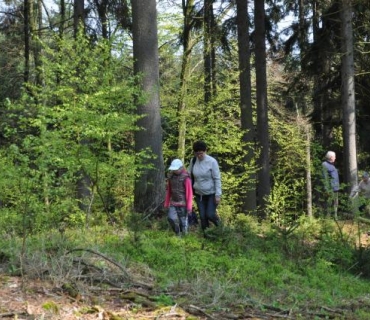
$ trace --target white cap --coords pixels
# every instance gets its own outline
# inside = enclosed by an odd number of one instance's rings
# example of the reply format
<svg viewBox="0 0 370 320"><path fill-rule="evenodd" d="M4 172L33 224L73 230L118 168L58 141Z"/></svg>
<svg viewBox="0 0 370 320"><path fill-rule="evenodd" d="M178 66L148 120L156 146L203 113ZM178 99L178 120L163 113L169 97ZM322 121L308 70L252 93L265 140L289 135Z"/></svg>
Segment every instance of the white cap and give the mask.
<svg viewBox="0 0 370 320"><path fill-rule="evenodd" d="M169 170L174 171L174 170L178 170L183 167L183 164L181 160L180 159L177 159L173 160L170 167L169 166Z"/></svg>

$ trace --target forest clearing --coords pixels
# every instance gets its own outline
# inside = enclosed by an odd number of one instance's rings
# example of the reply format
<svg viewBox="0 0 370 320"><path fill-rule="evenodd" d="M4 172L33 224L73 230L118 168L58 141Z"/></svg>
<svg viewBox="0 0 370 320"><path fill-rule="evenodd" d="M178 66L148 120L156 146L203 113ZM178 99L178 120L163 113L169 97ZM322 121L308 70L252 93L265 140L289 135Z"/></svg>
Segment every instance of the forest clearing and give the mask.
<svg viewBox="0 0 370 320"><path fill-rule="evenodd" d="M245 305L229 303L218 308L212 307L202 302L202 297L187 300L183 297L193 295L189 288L190 282L178 283L165 290L159 288L155 283L152 272L135 267L128 267L124 270L119 270L119 277L115 272L123 267L116 262L99 252L89 249L76 249L82 255L78 258L89 271L80 271L73 285L69 284L68 274L73 274L77 271L64 271L65 276L50 274L51 278L47 276L35 277L34 273L26 274L22 277L4 273L4 267L10 268L3 256L2 273L0 277L0 318L7 319L50 319L73 320L81 319L85 320L96 319L110 320L149 319L218 319L253 319L257 320L272 319L315 319L319 318L334 319L366 319L370 313L370 296L366 295L355 299L342 299L340 305L331 306L319 305L315 301L305 303L305 307L292 310L273 304L262 303L263 297L259 303L251 297ZM356 223L352 220L344 220L337 222L344 234L350 236L353 242L359 240L363 249L369 245L368 224ZM111 268L103 271L97 267L97 259L111 263ZM365 315L358 317L358 310L362 310ZM194 236L197 241L201 241L193 229ZM216 241L218 247L223 242ZM175 237L171 234L165 237ZM45 270L40 274L46 274ZM263 239L260 234L258 238ZM91 254L87 256L82 253ZM25 270L32 268L28 266Z"/></svg>
<svg viewBox="0 0 370 320"><path fill-rule="evenodd" d="M0 0L0 319L53 319L187 319L311 319L370 320L370 223L366 216L370 202L370 58L370 1L366 0L75 0ZM199 215L200 225L187 234L187 218L194 210Z"/></svg>

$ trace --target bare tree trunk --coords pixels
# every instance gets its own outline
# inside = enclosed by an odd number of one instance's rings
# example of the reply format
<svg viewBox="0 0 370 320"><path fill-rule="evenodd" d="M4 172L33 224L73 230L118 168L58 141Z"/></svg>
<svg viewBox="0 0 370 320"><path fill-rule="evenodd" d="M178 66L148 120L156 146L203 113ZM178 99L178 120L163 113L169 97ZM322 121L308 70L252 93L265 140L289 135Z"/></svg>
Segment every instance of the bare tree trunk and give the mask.
<svg viewBox="0 0 370 320"><path fill-rule="evenodd" d="M311 159L311 132L310 125L309 123L305 123L306 141L306 181L307 203L307 213L308 217L313 217L313 213L312 209L313 205L312 184L312 179L311 170L312 166Z"/></svg>
<svg viewBox="0 0 370 320"><path fill-rule="evenodd" d="M147 97L146 103L137 106L137 113L143 116L138 122L139 127L143 129L136 132L135 137L135 151L139 153L149 149L155 157L148 159L147 167L140 174L135 184L134 205L136 212L151 213L157 210L162 204L164 197L165 190L163 157L162 150L162 135L160 111L159 90L159 71L158 48L157 21L156 0L132 0L133 34L134 70L135 74L141 76L141 86ZM148 168L151 164L152 168Z"/></svg>
<svg viewBox="0 0 370 320"><path fill-rule="evenodd" d="M330 74L331 66L331 54L333 50L328 30L330 27L330 21L331 17L327 15L323 15L322 12L328 5L328 0L312 0L313 14L313 37L315 46L319 49L317 51L319 56L316 60L318 61L316 66L317 74L314 79L314 111L312 116L312 120L316 134L316 138L320 140L325 148L329 149L334 138L333 135L333 122L336 112L333 112L333 108L331 104L330 89L330 78L327 76ZM323 26L319 27L320 21Z"/></svg>
<svg viewBox="0 0 370 320"><path fill-rule="evenodd" d="M255 155L254 150L255 134L255 130L253 122L253 118L251 94L250 50L249 43L249 29L248 6L248 0L236 0L237 10L238 43L239 72L240 92L241 125L243 132L243 143L246 154L244 159L244 163L250 166L254 166L254 159ZM254 171L246 177L245 185L242 187L245 191L243 202L243 212L250 214L255 214L257 205L256 192L256 175Z"/></svg>
<svg viewBox="0 0 370 320"><path fill-rule="evenodd" d="M265 10L264 5L265 1L257 0L254 1L255 11L254 19L255 23L255 55L256 77L257 109L257 139L260 151L258 162L259 169L258 174L258 205L261 207L260 218L265 218L265 210L268 196L270 195L271 186L270 185L270 169L269 148L270 141L269 137L268 118L267 87L266 62L265 28Z"/></svg>
<svg viewBox="0 0 370 320"><path fill-rule="evenodd" d="M183 0L182 4L183 6L184 23L183 28L183 53L181 70L180 81L180 94L178 102L178 117L179 121L178 126L179 133L178 140L178 157L184 161L185 155L186 126L186 104L185 100L187 88L187 84L189 72L190 57L193 45L191 43L191 34L192 9L194 5L194 0Z"/></svg>
<svg viewBox="0 0 370 320"><path fill-rule="evenodd" d="M74 0L74 37L76 38L79 28L80 23L82 23L84 25L85 20L84 5L84 0Z"/></svg>
<svg viewBox="0 0 370 320"><path fill-rule="evenodd" d="M24 13L23 11L24 19L24 57L25 61L24 72L24 83L26 83L29 81L30 65L30 5L31 7L30 1L32 0L24 0Z"/></svg>
<svg viewBox="0 0 370 320"><path fill-rule="evenodd" d="M343 126L343 131L345 175L344 176L347 187L347 192L350 192L357 184L357 162L356 139L356 116L354 74L353 42L352 19L352 0L342 0L341 22L342 48L341 74L342 78L342 88L341 92L342 98Z"/></svg>
<svg viewBox="0 0 370 320"><path fill-rule="evenodd" d="M36 79L36 84L41 86L43 82L42 71L41 48L40 42L41 38L42 22L42 5L41 0L37 0L36 3L32 3L30 6L30 24L31 46L32 50L34 59Z"/></svg>
<svg viewBox="0 0 370 320"><path fill-rule="evenodd" d="M79 205L80 209L86 213L86 226L88 227L91 206L93 199L93 187L91 178L85 170L81 168L78 179L77 184L77 197L79 201ZM74 36L77 40L77 35L81 24L84 25L85 18L84 13L84 0L74 0ZM84 138L80 142L82 147L89 145L90 141Z"/></svg>
<svg viewBox="0 0 370 320"><path fill-rule="evenodd" d="M59 38L63 40L65 27L66 13L66 9L65 0L60 0L60 15L59 32Z"/></svg>
<svg viewBox="0 0 370 320"><path fill-rule="evenodd" d="M301 57L300 57L301 64L303 59L302 55L305 53L307 45L307 36L305 24L306 24L305 7L305 1L303 0L299 0L299 36L298 40L299 44L300 52ZM301 67L303 71L303 68L302 63Z"/></svg>
<svg viewBox="0 0 370 320"><path fill-rule="evenodd" d="M211 101L213 93L213 87L212 89L214 71L212 50L213 45L212 43L213 11L213 0L204 0L204 43L203 47L204 63L204 100L206 104Z"/></svg>
<svg viewBox="0 0 370 320"><path fill-rule="evenodd" d="M95 0L95 4L97 8L99 19L101 23L102 27L102 36L104 39L108 39L109 37L108 27L109 23L107 17L108 6L109 0L107 0L99 1Z"/></svg>

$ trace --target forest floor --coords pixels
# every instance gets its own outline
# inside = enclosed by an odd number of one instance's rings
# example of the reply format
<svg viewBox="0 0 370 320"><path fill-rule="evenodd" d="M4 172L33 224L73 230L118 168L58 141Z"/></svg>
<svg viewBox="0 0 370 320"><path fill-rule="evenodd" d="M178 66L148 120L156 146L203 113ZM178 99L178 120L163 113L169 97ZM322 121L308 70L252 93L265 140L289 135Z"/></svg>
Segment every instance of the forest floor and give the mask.
<svg viewBox="0 0 370 320"><path fill-rule="evenodd" d="M242 314L231 311L208 314L202 307L192 305L181 307L177 305L165 307L161 307L149 298L152 294L148 288L138 287L126 290L125 289L109 288L104 289L91 287L87 294L83 295L77 294L74 298L64 290L55 287L51 281L4 275L0 273L0 319L31 320L29 319L75 320L79 319L83 320L98 319L104 320L155 319L179 320L212 319L297 319L287 314L281 314L277 308L263 311L246 308ZM351 234L358 234L358 240L364 248L370 244L370 237L366 231L370 231L370 224L364 224L360 226L352 221L338 221L338 225L342 228L343 232Z"/></svg>
<svg viewBox="0 0 370 320"><path fill-rule="evenodd" d="M109 289L96 292L93 296L91 292L88 296L72 298L70 295L54 287L51 282L38 280L24 280L20 277L16 277L0 276L0 319L34 320L39 319L82 320L99 319L103 320L136 319L188 319L190 314L181 308L176 306L162 308L143 303L140 308L136 307L134 302L127 299L123 299L122 295L129 293L123 290L113 290ZM134 294L144 297L150 294L139 290ZM196 316L191 319L207 319L204 317Z"/></svg>

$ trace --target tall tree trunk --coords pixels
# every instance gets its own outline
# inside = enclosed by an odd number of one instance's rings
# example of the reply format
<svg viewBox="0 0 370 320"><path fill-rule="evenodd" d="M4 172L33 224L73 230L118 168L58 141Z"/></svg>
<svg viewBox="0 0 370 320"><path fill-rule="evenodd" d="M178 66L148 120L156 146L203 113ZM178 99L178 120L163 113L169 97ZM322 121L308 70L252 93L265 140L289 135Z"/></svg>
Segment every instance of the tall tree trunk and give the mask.
<svg viewBox="0 0 370 320"><path fill-rule="evenodd" d="M30 23L31 45L33 55L34 59L36 78L36 85L41 86L43 81L42 76L41 47L40 43L41 39L42 21L42 4L41 0L38 0L30 5Z"/></svg>
<svg viewBox="0 0 370 320"><path fill-rule="evenodd" d="M183 0L182 2L184 19L183 32L183 51L181 71L180 80L180 94L178 102L178 117L179 121L178 126L179 133L178 140L178 157L184 161L185 155L186 128L186 104L185 100L187 89L187 83L189 74L189 70L190 58L193 45L191 43L191 39L192 31L191 33L192 12L194 4L194 0Z"/></svg>
<svg viewBox="0 0 370 320"><path fill-rule="evenodd" d="M306 46L307 44L307 40L305 24L306 24L305 8L305 4L304 0L299 0L299 4L298 2L299 8L299 36L298 40L300 51L301 56L300 59L302 62L302 55L305 51Z"/></svg>
<svg viewBox="0 0 370 320"><path fill-rule="evenodd" d="M104 39L108 39L109 38L109 34L108 27L109 23L107 18L108 4L108 0L99 1L95 0L95 4L97 8L99 19L101 23L102 29L102 36Z"/></svg>
<svg viewBox="0 0 370 320"><path fill-rule="evenodd" d="M245 165L254 166L254 159L255 155L254 151L255 133L255 129L253 123L253 118L251 94L251 83L250 60L249 31L248 2L247 0L236 0L237 10L238 45L239 71L240 93L241 124L241 127L243 131L243 143L246 154L244 160ZM244 213L255 214L257 205L256 194L256 176L255 172L251 172L246 178L244 187L245 193L243 201L243 209Z"/></svg>
<svg viewBox="0 0 370 320"><path fill-rule="evenodd" d="M30 14L31 0L24 0L24 13L23 11L24 19L24 56L25 62L23 75L24 81L25 84L29 81L30 65Z"/></svg>
<svg viewBox="0 0 370 320"><path fill-rule="evenodd" d="M304 121L301 121L306 135L306 181L307 205L306 205L308 217L312 217L313 213L312 209L313 203L312 177L311 170L312 166L311 159L311 131L310 124L306 121L302 119ZM301 69L304 70L303 59L304 59L304 55L307 51L308 40L307 38L306 17L305 12L306 0L299 0L299 39L298 39L300 55ZM303 111L303 117L307 116L307 111L305 101L306 92L300 99L300 101ZM314 19L313 23L315 29L317 26L317 21Z"/></svg>
<svg viewBox="0 0 370 320"><path fill-rule="evenodd" d="M353 54L354 50L353 45L352 16L352 0L342 0L341 21L342 51L341 72L342 82L341 91L343 120L343 131L344 157L345 183L347 186L347 192L350 192L357 183L357 162L356 139L356 119L355 96L354 71L354 59Z"/></svg>
<svg viewBox="0 0 370 320"><path fill-rule="evenodd" d="M136 132L135 137L135 149L138 154L148 149L152 151L155 157L148 159L147 165L153 166L143 170L135 183L134 205L136 212L154 212L161 206L163 201L165 192L163 155L162 152L162 135L160 111L159 90L159 71L158 48L157 21L156 0L132 0L133 34L134 70L135 74L141 76L141 85L144 92L147 96L147 102L137 106L137 113L143 116L138 122L139 127L143 129Z"/></svg>
<svg viewBox="0 0 370 320"><path fill-rule="evenodd" d="M86 213L86 227L89 223L90 211L93 199L94 199L92 181L90 177L86 171L82 168L79 173L79 177L77 183L77 196L79 200L79 205L80 209ZM84 16L84 0L74 0L74 36L76 40L81 24L84 26L85 17ZM86 146L90 144L90 140L83 138L80 142L82 147Z"/></svg>
<svg viewBox="0 0 370 320"><path fill-rule="evenodd" d="M327 9L328 4L328 0L313 0L313 35L314 43L318 57L316 60L318 64L314 67L317 71L314 80L314 95L313 99L314 105L314 110L312 120L316 135L316 139L322 142L325 149L330 148L333 138L333 120L334 116L333 109L331 108L330 88L330 84L331 56L333 49L331 45L331 36L329 19L331 19L330 15L323 15L322 11ZM322 25L320 29L319 25L320 21Z"/></svg>
<svg viewBox="0 0 370 320"><path fill-rule="evenodd" d="M312 119L313 125L316 137L322 141L323 130L322 127L323 126L322 121L322 110L321 97L320 99L321 94L319 94L321 85L320 76L319 74L315 74L313 78L313 82L314 92L313 99L314 111L312 115ZM312 0L312 26L313 34L312 32L313 39L313 43L318 43L319 37L319 20L318 5L317 0Z"/></svg>
<svg viewBox="0 0 370 320"><path fill-rule="evenodd" d="M59 38L63 40L65 27L66 15L66 9L65 0L60 0L60 15L59 32Z"/></svg>
<svg viewBox="0 0 370 320"><path fill-rule="evenodd" d="M63 40L64 36L65 29L66 13L66 9L65 0L60 0L59 7L60 17L59 28L58 32L59 40ZM60 75L59 71L56 75L56 81L59 85L60 81ZM57 44L57 51L60 52L60 41L58 41Z"/></svg>
<svg viewBox="0 0 370 320"><path fill-rule="evenodd" d="M270 144L268 125L268 114L267 91L266 58L265 31L265 10L264 5L265 1L258 0L254 0L255 12L254 20L255 22L255 55L257 107L257 140L260 148L259 152L258 167L259 165L258 178L258 205L261 207L260 218L264 219L266 215L265 210L268 196L270 195L270 172L269 149L269 142Z"/></svg>
<svg viewBox="0 0 370 320"><path fill-rule="evenodd" d="M312 166L311 155L311 126L309 123L305 123L304 125L306 136L306 178L307 208L307 216L311 218L313 217L313 198L312 181L312 177L311 170Z"/></svg>
<svg viewBox="0 0 370 320"><path fill-rule="evenodd" d="M204 61L204 100L206 104L211 101L213 93L213 88L212 86L214 82L212 78L214 74L213 58L212 49L213 46L212 41L212 36L213 18L214 20L213 13L213 0L204 0L204 43L203 47Z"/></svg>
<svg viewBox="0 0 370 320"><path fill-rule="evenodd" d="M216 66L216 32L215 34L216 28L216 23L214 13L214 7L212 2L212 10L210 11L211 23L210 45L211 59L211 79L212 97L216 97L217 93L217 88L216 75L217 71Z"/></svg>
<svg viewBox="0 0 370 320"><path fill-rule="evenodd" d="M84 0L74 0L74 16L73 14L74 20L74 37L76 38L79 29L79 25L82 23L83 27L84 25L85 20L84 5Z"/></svg>

